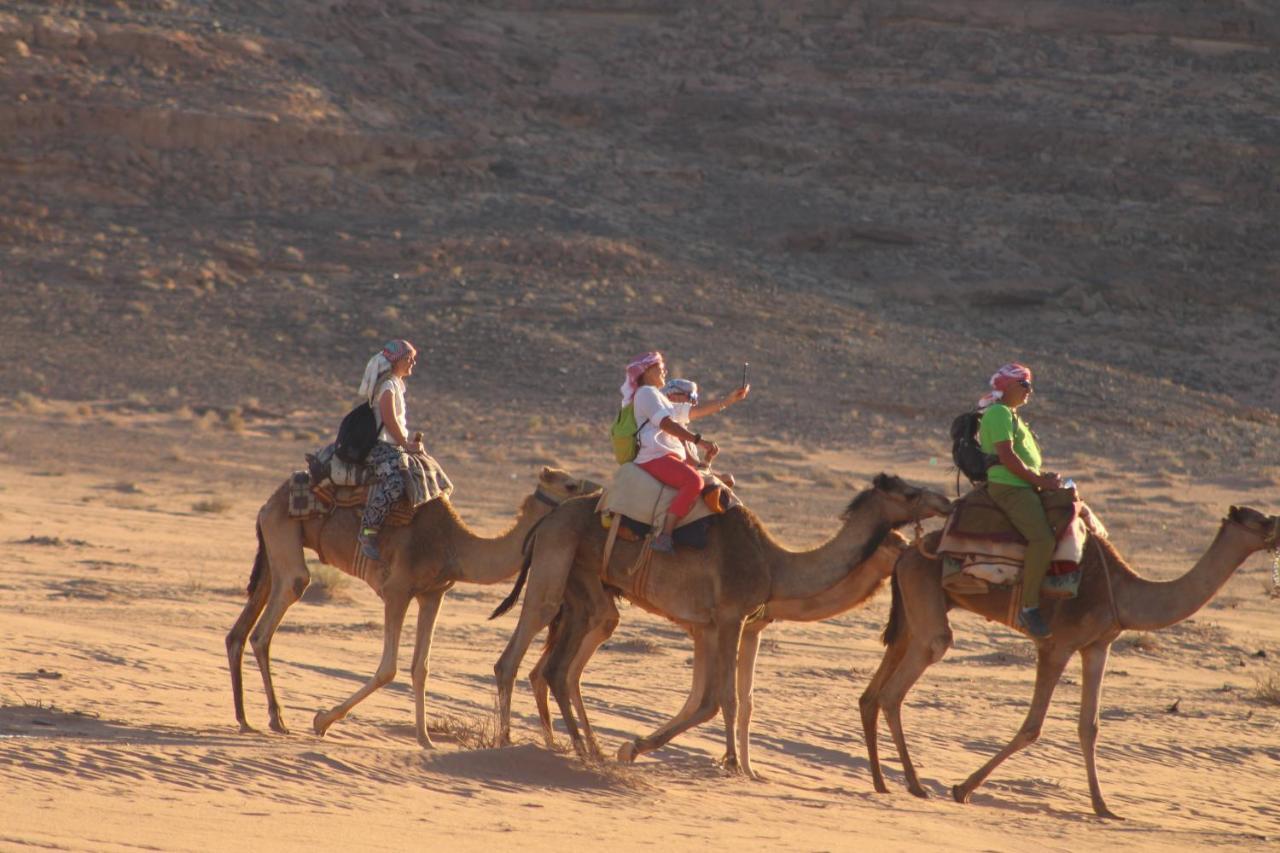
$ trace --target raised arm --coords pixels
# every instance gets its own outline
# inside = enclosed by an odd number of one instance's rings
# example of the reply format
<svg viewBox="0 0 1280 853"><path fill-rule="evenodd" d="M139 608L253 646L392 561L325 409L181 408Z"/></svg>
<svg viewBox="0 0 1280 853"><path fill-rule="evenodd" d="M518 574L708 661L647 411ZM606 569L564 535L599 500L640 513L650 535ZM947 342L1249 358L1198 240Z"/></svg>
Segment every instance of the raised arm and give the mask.
<svg viewBox="0 0 1280 853"><path fill-rule="evenodd" d="M719 401L708 401L690 409L689 417L691 421L709 415L721 412L730 406L746 398L749 393L751 385L747 385L735 389Z"/></svg>

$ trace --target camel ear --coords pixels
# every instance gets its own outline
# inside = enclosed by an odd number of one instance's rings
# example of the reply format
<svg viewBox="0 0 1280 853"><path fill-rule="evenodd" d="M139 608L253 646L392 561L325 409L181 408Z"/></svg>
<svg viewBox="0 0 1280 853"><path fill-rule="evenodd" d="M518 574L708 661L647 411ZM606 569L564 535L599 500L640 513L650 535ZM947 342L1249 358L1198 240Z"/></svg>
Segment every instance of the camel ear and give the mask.
<svg viewBox="0 0 1280 853"><path fill-rule="evenodd" d="M539 480L544 481L550 480L552 473L552 469L548 466L543 466L540 472L539 476Z"/></svg>
<svg viewBox="0 0 1280 853"><path fill-rule="evenodd" d="M1235 505L1231 505L1228 511L1228 518L1234 521L1238 521L1240 512L1239 507Z"/></svg>
<svg viewBox="0 0 1280 853"><path fill-rule="evenodd" d="M888 490L890 486L890 479L888 474L882 472L873 479L872 484L874 488L881 490Z"/></svg>

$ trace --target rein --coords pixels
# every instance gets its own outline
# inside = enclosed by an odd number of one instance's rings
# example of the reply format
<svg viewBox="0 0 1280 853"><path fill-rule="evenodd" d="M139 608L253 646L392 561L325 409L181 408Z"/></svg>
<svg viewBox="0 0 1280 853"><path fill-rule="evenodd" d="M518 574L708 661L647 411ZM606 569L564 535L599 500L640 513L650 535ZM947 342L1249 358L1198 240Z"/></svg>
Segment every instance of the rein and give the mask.
<svg viewBox="0 0 1280 853"><path fill-rule="evenodd" d="M1089 536L1094 545L1099 557L1101 567L1107 591L1108 602L1112 613L1113 619L1118 629L1122 631L1126 630L1119 614L1106 557L1097 535L1091 532Z"/></svg>
<svg viewBox="0 0 1280 853"><path fill-rule="evenodd" d="M930 553L925 546L923 541L924 533L920 509L923 502L923 492L913 499L912 506L914 513L912 520L914 527L914 540L912 544L922 556L929 560L935 560L939 558L939 553Z"/></svg>

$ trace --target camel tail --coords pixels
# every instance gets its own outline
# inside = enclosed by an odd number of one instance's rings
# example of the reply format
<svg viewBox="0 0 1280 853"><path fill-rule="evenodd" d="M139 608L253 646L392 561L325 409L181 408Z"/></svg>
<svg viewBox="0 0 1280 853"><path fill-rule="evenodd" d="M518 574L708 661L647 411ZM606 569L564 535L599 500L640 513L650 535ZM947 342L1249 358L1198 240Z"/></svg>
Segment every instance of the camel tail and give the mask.
<svg viewBox="0 0 1280 853"><path fill-rule="evenodd" d="M252 597L260 583L267 568L267 556L265 548L265 544L260 521L256 525L258 548L246 591L247 596Z"/></svg>
<svg viewBox="0 0 1280 853"><path fill-rule="evenodd" d="M524 559L512 591L494 610L489 617L490 621L505 614L514 606L520 595L529 573L533 557L533 549L526 545Z"/></svg>
<svg viewBox="0 0 1280 853"><path fill-rule="evenodd" d="M891 576L891 607L888 620L881 638L884 645L889 646L894 643L901 629L902 621L904 617L902 598L898 577L896 571Z"/></svg>

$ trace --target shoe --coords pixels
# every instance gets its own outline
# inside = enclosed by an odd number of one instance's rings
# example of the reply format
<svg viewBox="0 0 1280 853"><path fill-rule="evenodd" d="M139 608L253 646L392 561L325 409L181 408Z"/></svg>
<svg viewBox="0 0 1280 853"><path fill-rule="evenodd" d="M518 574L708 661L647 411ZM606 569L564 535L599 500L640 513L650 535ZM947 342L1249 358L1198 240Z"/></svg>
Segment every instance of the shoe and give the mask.
<svg viewBox="0 0 1280 853"><path fill-rule="evenodd" d="M1018 617L1018 622L1029 634L1038 639L1050 638L1052 634L1038 607L1020 609Z"/></svg>
<svg viewBox="0 0 1280 853"><path fill-rule="evenodd" d="M376 539L378 532L376 529L366 528L357 536L357 541L364 556L370 560L376 562L380 562L381 558Z"/></svg>
<svg viewBox="0 0 1280 853"><path fill-rule="evenodd" d="M650 546L653 551L664 553L673 553L674 549L674 544L671 534L659 533L652 538Z"/></svg>

